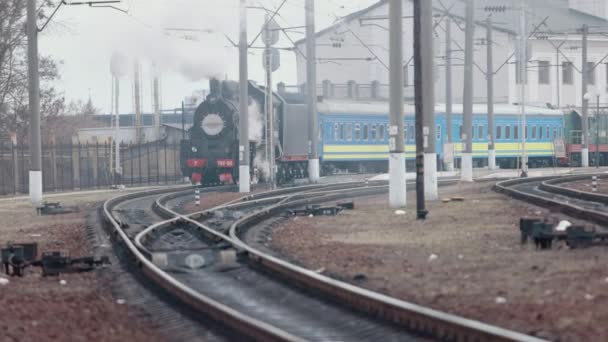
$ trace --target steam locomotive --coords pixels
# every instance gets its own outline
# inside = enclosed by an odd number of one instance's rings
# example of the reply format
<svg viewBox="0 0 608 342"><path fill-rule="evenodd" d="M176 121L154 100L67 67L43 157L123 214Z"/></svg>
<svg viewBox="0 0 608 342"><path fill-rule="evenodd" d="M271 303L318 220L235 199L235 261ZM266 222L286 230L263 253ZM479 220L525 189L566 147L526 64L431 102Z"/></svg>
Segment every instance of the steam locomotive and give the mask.
<svg viewBox="0 0 608 342"><path fill-rule="evenodd" d="M239 146L238 83L233 81L210 80L210 94L196 109L193 119L193 125L188 132L188 138L181 141L180 152L180 162L182 174L196 184L209 185L237 183L238 179L239 161ZM282 183L298 178L307 178L307 138L301 126L306 127L305 111L301 100L296 100L290 105L284 98L273 93L275 151L277 170L277 182ZM270 172L266 161L264 133L266 129L264 115L261 109L265 107L265 89L252 82L248 82L249 95L250 151L251 179L264 180ZM284 113L289 106L290 115Z"/></svg>

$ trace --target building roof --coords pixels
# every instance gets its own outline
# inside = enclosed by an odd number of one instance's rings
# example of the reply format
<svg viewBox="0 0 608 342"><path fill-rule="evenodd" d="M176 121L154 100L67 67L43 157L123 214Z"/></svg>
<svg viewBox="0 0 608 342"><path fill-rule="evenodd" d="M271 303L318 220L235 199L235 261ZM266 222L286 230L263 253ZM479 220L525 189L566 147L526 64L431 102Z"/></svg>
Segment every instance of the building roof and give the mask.
<svg viewBox="0 0 608 342"><path fill-rule="evenodd" d="M528 33L546 18L545 24L541 30L545 32L562 33L574 33L584 25L595 27L599 26L608 28L608 20L579 11L570 8L568 0L525 0L528 11ZM495 30L502 31L516 36L519 29L519 10L507 10L507 11L493 14L494 21L493 26ZM434 11L441 13L446 13L448 9L454 19L458 21L464 21L464 16L466 3L462 0L434 0ZM377 8L388 5L388 0L379 0L378 2L368 7L345 16L338 22L316 33L314 37L319 37L333 31L341 25L361 18L366 14ZM476 2L476 11L475 16L478 25L484 26L484 22L479 20L487 18L489 13L484 10L488 6L501 6L505 4L506 0L480 0ZM299 45L305 42L305 38L297 41L293 45Z"/></svg>
<svg viewBox="0 0 608 342"><path fill-rule="evenodd" d="M325 100L316 104L320 113L328 115L374 115L387 116L389 112L389 103L386 101L353 101ZM526 113L532 115L555 116L563 116L564 112L560 110L550 109L551 108L530 105L526 105L525 108ZM494 108L496 115L520 115L520 106L508 104L496 104ZM473 104L473 114L487 114L487 104ZM411 115L416 112L414 104L404 104L404 114ZM453 104L452 111L455 114L460 114L464 111L462 104ZM435 108L435 112L440 113L445 113L445 104L436 103Z"/></svg>

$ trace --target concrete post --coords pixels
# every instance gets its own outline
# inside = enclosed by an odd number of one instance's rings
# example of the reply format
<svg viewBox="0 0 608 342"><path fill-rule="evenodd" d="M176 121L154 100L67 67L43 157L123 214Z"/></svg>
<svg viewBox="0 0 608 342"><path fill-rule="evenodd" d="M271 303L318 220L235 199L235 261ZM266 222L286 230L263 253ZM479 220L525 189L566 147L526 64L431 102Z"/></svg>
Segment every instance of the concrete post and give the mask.
<svg viewBox="0 0 608 342"><path fill-rule="evenodd" d="M42 162L42 155L40 123L40 101L39 96L40 92L39 75L38 46L37 9L36 4L36 0L27 0L27 18L26 29L28 44L27 54L28 58L28 90L30 117L30 147L29 193L31 202L35 207L41 206L43 201Z"/></svg>
<svg viewBox="0 0 608 342"><path fill-rule="evenodd" d="M582 167L589 167L589 151L588 147L589 141L588 113L589 101L585 96L588 90L588 83L589 69L587 65L588 59L588 31L589 29L587 25L583 25L582 30L582 94L581 92L582 100L582 140L581 159Z"/></svg>
<svg viewBox="0 0 608 342"><path fill-rule="evenodd" d="M309 180L314 183L318 181L320 177L318 147L318 121L317 110L316 79L316 55L315 18L314 0L305 0L306 26L306 67L307 105L309 121L309 166L308 164Z"/></svg>
<svg viewBox="0 0 608 342"><path fill-rule="evenodd" d="M445 93L446 91L446 106L445 110L446 120L446 140L449 144L453 144L453 140L452 101L452 59L451 24L451 20L448 16L446 19L446 44L445 48L446 62L445 72L446 86ZM454 171L454 165L453 161L445 163L446 171Z"/></svg>
<svg viewBox="0 0 608 342"><path fill-rule="evenodd" d="M80 150L80 145L77 135L72 138L72 174L74 189L80 189L80 155L79 148Z"/></svg>
<svg viewBox="0 0 608 342"><path fill-rule="evenodd" d="M403 84L402 65L403 61L402 16L402 6L403 2L400 0L389 0L389 52L390 56L389 65L390 104L389 151L389 204L391 208L401 208L406 206L406 189L404 149L404 130L403 107Z"/></svg>
<svg viewBox="0 0 608 342"><path fill-rule="evenodd" d="M240 0L240 24L239 47L239 193L250 193L250 172L249 129L248 107L249 105L248 84L248 58L247 54L248 50L247 33L247 17L246 0Z"/></svg>
<svg viewBox="0 0 608 342"><path fill-rule="evenodd" d="M463 136L461 137L464 141L463 151L461 157L461 180L467 182L473 182L473 163L472 159L473 147L472 141L473 103L473 62L474 48L473 44L475 27L474 26L474 8L475 4L474 0L469 0L466 4L466 12L465 16L466 20L465 37L464 89L463 94Z"/></svg>
<svg viewBox="0 0 608 342"><path fill-rule="evenodd" d="M494 136L495 127L494 122L494 97L493 90L494 80L493 57L493 42L492 21L489 16L486 21L486 36L487 66L486 70L487 86L487 98L488 132L487 136L488 142L488 168L492 170L496 169L496 160Z"/></svg>
<svg viewBox="0 0 608 342"><path fill-rule="evenodd" d="M437 169L436 136L435 111L434 80L433 22L433 8L432 1L424 0L420 0L420 55L422 102L422 114L423 118L422 127L423 146L424 152L423 158L424 162L424 193L427 200L438 200Z"/></svg>

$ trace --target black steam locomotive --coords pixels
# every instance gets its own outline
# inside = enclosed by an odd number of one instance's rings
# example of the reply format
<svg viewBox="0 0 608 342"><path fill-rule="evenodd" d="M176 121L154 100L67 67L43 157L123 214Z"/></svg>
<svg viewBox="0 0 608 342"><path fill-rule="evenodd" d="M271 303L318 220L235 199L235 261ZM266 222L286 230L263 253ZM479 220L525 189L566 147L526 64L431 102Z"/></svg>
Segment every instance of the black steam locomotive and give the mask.
<svg viewBox="0 0 608 342"><path fill-rule="evenodd" d="M193 125L188 132L190 137L181 141L180 159L182 174L196 184L211 185L236 183L238 179L239 161L239 140L238 83L233 81L210 80L210 92L205 101L200 104L194 114ZM281 96L274 94L275 121L275 150L277 170L277 182L284 183L295 178L307 178L307 152L305 140L301 142L294 138L293 130L297 130L299 139L306 139L306 132L289 117L302 117L302 104L288 104ZM265 90L254 83L249 81L248 88L249 93L250 151L251 179L264 179L269 170L264 168L269 164L265 160L265 142L262 137L265 129L263 109L265 105ZM283 138L287 136L292 136L286 145ZM292 129L284 125L291 123Z"/></svg>

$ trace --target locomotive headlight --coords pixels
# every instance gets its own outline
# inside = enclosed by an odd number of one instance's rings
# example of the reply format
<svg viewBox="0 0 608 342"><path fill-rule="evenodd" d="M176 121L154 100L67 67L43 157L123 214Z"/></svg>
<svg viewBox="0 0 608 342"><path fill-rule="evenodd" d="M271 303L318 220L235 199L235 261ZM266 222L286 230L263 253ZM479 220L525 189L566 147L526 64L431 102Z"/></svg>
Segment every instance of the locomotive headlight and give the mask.
<svg viewBox="0 0 608 342"><path fill-rule="evenodd" d="M192 149L191 147L192 152L196 153L198 150L197 148L193 146Z"/></svg>
<svg viewBox="0 0 608 342"><path fill-rule="evenodd" d="M222 132L224 128L224 122L222 118L217 114L208 114L202 121L201 126L205 133L210 136L215 136Z"/></svg>

